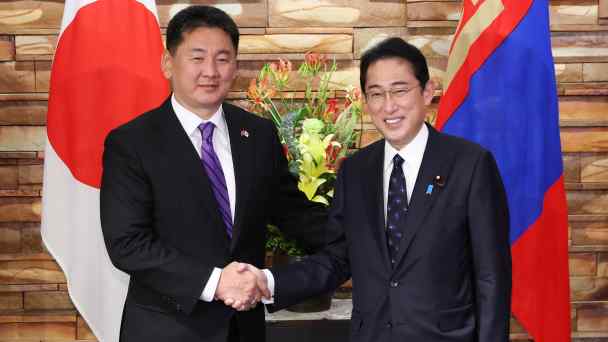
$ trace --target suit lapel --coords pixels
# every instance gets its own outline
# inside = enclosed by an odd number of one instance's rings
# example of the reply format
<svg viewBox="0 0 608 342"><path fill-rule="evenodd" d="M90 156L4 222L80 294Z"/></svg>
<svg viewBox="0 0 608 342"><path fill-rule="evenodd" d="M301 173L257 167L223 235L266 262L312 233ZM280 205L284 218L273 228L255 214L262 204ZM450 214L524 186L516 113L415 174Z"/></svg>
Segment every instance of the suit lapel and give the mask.
<svg viewBox="0 0 608 342"><path fill-rule="evenodd" d="M423 225L423 221L432 208L441 191L441 187L438 187L435 183L435 177L439 175L443 178L446 176L442 174L442 163L444 156L441 152L440 143L438 134L431 126L427 125L429 129L429 135L422 162L409 205L408 214L406 218L404 239L402 239L399 251L395 262L397 266L406 254L416 236ZM430 185L433 189L428 189Z"/></svg>
<svg viewBox="0 0 608 342"><path fill-rule="evenodd" d="M370 175L369 182L365 187L367 192L366 198L372 199L367 206L372 223L373 235L384 260L385 265L390 266L390 261L385 231L384 202L383 184L384 158L384 147L385 141L381 140L374 145L369 157L367 164L368 170L365 174Z"/></svg>
<svg viewBox="0 0 608 342"><path fill-rule="evenodd" d="M207 226L221 228L225 233L225 226L221 218L218 206L211 188L211 185L202 165L199 157L190 139L185 132L178 119L172 107L170 98L163 105L166 120L160 124L160 129L165 135L164 139L166 148L166 152L178 172L174 177L180 177L185 176L188 181L196 190L193 200L198 201L201 207L205 208L212 223ZM226 236L226 243L228 243L227 233Z"/></svg>
<svg viewBox="0 0 608 342"><path fill-rule="evenodd" d="M230 249L234 249L244 227L243 222L244 212L251 193L250 189L253 183L253 174L255 159L255 151L254 140L252 128L249 126L245 116L235 108L224 103L223 107L225 119L228 127L235 178L235 189L236 195L235 216L233 220L233 235Z"/></svg>

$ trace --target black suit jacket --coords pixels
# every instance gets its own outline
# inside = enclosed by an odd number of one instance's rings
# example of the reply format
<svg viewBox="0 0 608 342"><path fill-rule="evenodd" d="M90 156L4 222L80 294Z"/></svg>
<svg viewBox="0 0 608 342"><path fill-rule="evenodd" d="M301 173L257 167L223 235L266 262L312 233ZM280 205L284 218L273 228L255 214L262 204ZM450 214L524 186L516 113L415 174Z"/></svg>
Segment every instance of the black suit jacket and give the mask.
<svg viewBox="0 0 608 342"><path fill-rule="evenodd" d="M353 309L351 323L351 341L450 341L473 342L508 341L510 309L511 265L508 228L509 220L505 191L495 162L491 154L476 144L440 133L429 126L429 138L411 200L404 234L395 268L391 267L387 246L384 217L383 181L384 139L361 150L343 163L339 175L329 221L332 231L341 231L326 250L301 263L273 269L276 282L274 311L311 295L321 293L338 286L352 275L353 285Z"/></svg>
<svg viewBox="0 0 608 342"><path fill-rule="evenodd" d="M175 341L226 341L231 318L235 315L241 334L254 341L264 341L264 314L262 305L250 312L238 313L217 301L209 303L198 300L214 267L223 267L232 261L240 261L263 267L265 253L266 225L271 222L312 248L322 246L324 239L322 229L326 216L324 208L307 200L297 188L297 182L290 174L273 123L224 102L223 107L229 132L236 184L236 209L232 241L228 237L209 182L198 155L172 109L169 98L163 105L112 131L105 142L101 191L101 222L106 245L113 265L132 276L123 314L121 339L128 342Z"/></svg>

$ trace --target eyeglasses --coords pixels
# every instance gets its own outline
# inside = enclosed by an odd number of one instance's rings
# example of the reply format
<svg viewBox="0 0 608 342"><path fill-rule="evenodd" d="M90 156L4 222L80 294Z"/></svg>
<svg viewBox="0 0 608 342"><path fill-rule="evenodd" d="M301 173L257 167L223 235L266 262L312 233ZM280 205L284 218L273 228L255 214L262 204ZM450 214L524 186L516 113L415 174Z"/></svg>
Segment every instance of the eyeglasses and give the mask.
<svg viewBox="0 0 608 342"><path fill-rule="evenodd" d="M366 94L366 98L369 104L373 106L379 106L385 103L385 100L389 97L393 100L398 101L404 99L412 90L420 87L420 85L416 85L409 88L400 87L387 90L383 90L375 89L371 90Z"/></svg>

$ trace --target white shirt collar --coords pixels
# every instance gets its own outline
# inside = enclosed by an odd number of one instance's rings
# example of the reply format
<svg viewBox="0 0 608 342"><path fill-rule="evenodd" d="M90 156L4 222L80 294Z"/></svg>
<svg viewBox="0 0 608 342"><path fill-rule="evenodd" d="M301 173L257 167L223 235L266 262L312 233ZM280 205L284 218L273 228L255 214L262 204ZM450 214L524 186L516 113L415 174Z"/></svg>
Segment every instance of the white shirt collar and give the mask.
<svg viewBox="0 0 608 342"><path fill-rule="evenodd" d="M427 126L423 122L423 124L414 138L411 142L399 150L397 150L387 141L385 141L384 160L384 172L388 169L392 168L392 164L395 154L399 154L404 160L404 164L418 169L421 164L428 139L429 133Z"/></svg>
<svg viewBox="0 0 608 342"><path fill-rule="evenodd" d="M184 130L188 136L191 136L197 132L198 132L198 126L202 123L210 121L214 123L217 132L227 137L229 136L226 122L224 117L222 104L218 109L208 120L204 120L194 113L188 110L177 101L174 93L171 98L171 103L175 113Z"/></svg>

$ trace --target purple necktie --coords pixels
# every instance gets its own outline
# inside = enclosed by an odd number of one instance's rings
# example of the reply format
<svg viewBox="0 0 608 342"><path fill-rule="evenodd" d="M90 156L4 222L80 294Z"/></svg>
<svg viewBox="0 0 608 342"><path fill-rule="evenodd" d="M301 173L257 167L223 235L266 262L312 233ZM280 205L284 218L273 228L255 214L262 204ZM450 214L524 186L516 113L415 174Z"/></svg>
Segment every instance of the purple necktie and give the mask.
<svg viewBox="0 0 608 342"><path fill-rule="evenodd" d="M229 237L232 238L232 228L233 228L231 211L227 187L224 174L219 160L213 146L212 139L215 126L212 122L207 122L199 125L198 127L202 136L202 140L201 161L210 181L213 193L217 201L221 216L226 226L226 230Z"/></svg>

